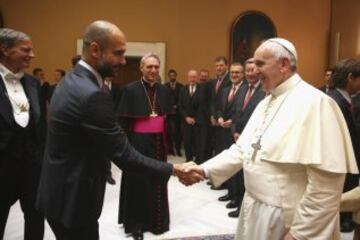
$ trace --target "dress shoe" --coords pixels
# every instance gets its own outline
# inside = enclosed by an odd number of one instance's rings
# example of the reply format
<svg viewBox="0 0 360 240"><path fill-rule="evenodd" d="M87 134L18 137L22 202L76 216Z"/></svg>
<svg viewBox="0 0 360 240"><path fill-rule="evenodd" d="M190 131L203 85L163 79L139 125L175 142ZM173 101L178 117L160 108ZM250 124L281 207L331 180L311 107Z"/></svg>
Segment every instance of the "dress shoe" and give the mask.
<svg viewBox="0 0 360 240"><path fill-rule="evenodd" d="M240 217L239 216L240 210L239 206L237 209L228 213L228 216L234 218Z"/></svg>
<svg viewBox="0 0 360 240"><path fill-rule="evenodd" d="M106 179L107 183L109 183L111 185L115 185L116 183L117 182L113 179L111 174L108 174Z"/></svg>
<svg viewBox="0 0 360 240"><path fill-rule="evenodd" d="M355 228L355 223L354 225L353 221L349 220L346 220L341 223L341 227L340 231L343 233L345 233L352 232Z"/></svg>
<svg viewBox="0 0 360 240"><path fill-rule="evenodd" d="M228 194L225 195L218 198L219 201L230 201L231 200L231 196Z"/></svg>
<svg viewBox="0 0 360 240"><path fill-rule="evenodd" d="M226 208L230 208L229 209L233 208L237 208L239 206L238 201L235 200L231 200L228 204L227 202Z"/></svg>
<svg viewBox="0 0 360 240"><path fill-rule="evenodd" d="M132 238L135 240L142 240L144 239L142 230L140 229L133 231L132 234Z"/></svg>
<svg viewBox="0 0 360 240"><path fill-rule="evenodd" d="M222 190L227 189L225 187L221 186L217 188L216 188L213 186L211 186L211 189L214 190Z"/></svg>

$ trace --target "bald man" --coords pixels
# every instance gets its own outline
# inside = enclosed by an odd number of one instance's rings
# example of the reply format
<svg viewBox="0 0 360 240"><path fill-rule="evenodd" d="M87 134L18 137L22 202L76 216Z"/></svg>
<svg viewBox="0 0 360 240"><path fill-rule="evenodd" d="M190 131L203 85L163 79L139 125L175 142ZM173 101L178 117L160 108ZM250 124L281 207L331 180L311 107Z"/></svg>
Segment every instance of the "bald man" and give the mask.
<svg viewBox="0 0 360 240"><path fill-rule="evenodd" d="M200 100L199 95L199 91L197 83L199 76L198 72L195 70L189 70L187 76L188 83L181 91L179 97L179 111L182 118L182 124L185 153L186 157L186 161L193 161L197 155L198 146L197 145L198 141L197 140L199 134L198 131L197 117L196 115L198 111Z"/></svg>
<svg viewBox="0 0 360 240"><path fill-rule="evenodd" d="M103 86L103 79L118 73L120 67L125 64L126 39L123 33L114 25L105 21L95 21L87 27L83 39L82 58L71 73L67 74L56 88L50 105L48 133L37 201L37 206L45 215L58 240L65 239L71 239L88 240L99 239L98 228L98 219L101 213L105 189L108 161L113 160L116 165L126 171L131 171L135 174L155 177L166 182L172 174L179 174L181 169L179 165L173 165L143 156L132 148L123 131L116 121L111 98Z"/></svg>

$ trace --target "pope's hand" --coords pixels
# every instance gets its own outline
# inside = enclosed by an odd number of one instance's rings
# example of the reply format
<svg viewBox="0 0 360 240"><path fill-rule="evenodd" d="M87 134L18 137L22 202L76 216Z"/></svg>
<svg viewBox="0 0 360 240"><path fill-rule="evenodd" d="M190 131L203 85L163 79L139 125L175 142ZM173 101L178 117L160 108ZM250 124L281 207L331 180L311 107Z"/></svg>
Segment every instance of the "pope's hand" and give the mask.
<svg viewBox="0 0 360 240"><path fill-rule="evenodd" d="M180 164L174 164L174 174L178 177L180 182L187 186L197 183L203 180L204 180L205 175L198 170L198 168L202 168L194 163L195 162L186 162L188 163Z"/></svg>
<svg viewBox="0 0 360 240"><path fill-rule="evenodd" d="M289 233L291 232L287 232L287 233L283 239L284 240L297 240Z"/></svg>

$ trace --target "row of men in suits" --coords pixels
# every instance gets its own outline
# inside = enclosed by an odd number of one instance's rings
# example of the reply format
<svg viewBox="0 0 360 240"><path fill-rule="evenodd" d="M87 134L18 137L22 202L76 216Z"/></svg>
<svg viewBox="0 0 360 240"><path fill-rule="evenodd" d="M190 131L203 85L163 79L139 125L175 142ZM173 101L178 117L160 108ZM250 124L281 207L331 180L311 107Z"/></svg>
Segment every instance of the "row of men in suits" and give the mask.
<svg viewBox="0 0 360 240"><path fill-rule="evenodd" d="M360 86L360 61L353 59L345 59L340 61L332 69L327 69L325 73L325 85L319 89L333 98L338 105L345 119L350 135L356 159L357 159L357 165L360 166L360 145L359 138L360 126L359 122L360 102L359 92ZM342 232L349 232L353 231L355 225L351 218L351 213L340 213L340 224ZM359 175L351 174L347 174L345 180L343 192L351 190L359 185Z"/></svg>
<svg viewBox="0 0 360 240"><path fill-rule="evenodd" d="M199 164L205 161L215 154L219 153L227 148L237 140L258 103L262 100L265 94L261 89L260 83L254 73L254 63L251 58L246 62L244 67L239 63L232 63L228 72L228 64L227 59L223 57L216 58L215 68L218 78L198 84L200 75L195 69L187 72L187 86L178 86L178 94L176 97L176 106L179 116L179 121L181 126L186 158L187 161L194 161ZM229 213L229 216L237 217L239 213L239 208L244 192L243 177L240 172L226 183L224 187L230 190L228 194L218 199L222 201L230 201L227 206L229 208L238 208L233 212ZM171 86L171 82L166 85Z"/></svg>

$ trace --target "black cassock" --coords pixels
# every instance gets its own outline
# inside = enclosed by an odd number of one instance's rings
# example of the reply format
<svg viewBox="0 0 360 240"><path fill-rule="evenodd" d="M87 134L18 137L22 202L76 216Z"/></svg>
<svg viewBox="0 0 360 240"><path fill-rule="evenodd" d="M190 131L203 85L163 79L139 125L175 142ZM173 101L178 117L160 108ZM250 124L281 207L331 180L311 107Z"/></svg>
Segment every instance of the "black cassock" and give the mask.
<svg viewBox="0 0 360 240"><path fill-rule="evenodd" d="M139 132L135 130L137 121L148 120L153 109L157 115L165 117L171 110L170 91L164 86L157 83L152 87L143 80L140 80L129 84L124 88L118 110L119 119L122 126L127 133L130 141L134 148L146 156L163 161L167 161L167 155L165 139L165 125L162 133L151 133ZM161 234L169 229L169 209L167 189L167 182L161 182L155 179L125 172L122 175L118 223L124 223L124 228L126 233L132 232L136 228L140 228L144 231L149 231L155 234Z"/></svg>

